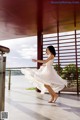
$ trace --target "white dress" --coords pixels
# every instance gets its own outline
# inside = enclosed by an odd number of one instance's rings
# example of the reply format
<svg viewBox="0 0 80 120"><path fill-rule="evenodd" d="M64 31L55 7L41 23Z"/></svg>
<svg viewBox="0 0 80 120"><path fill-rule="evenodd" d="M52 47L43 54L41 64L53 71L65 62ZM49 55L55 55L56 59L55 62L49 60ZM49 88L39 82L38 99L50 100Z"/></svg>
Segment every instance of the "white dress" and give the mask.
<svg viewBox="0 0 80 120"><path fill-rule="evenodd" d="M32 68L21 69L21 71L25 76L25 77L29 79L29 81L31 81L34 85L36 87L41 90L41 92L42 94L46 92L47 90L44 86L44 84L50 85L55 92L59 92L60 91L66 86L67 86L67 81L63 79L58 75L56 71L52 65L53 65L53 60L51 60L47 62L43 67L43 65L39 68L41 69L30 69Z"/></svg>

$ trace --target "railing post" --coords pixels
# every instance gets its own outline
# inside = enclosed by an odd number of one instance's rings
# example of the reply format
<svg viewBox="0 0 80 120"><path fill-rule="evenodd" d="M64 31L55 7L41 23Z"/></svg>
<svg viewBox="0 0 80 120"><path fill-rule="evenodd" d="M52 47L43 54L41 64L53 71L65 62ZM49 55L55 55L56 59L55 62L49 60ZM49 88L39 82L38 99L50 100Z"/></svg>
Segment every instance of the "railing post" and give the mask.
<svg viewBox="0 0 80 120"><path fill-rule="evenodd" d="M8 86L8 90L12 89L11 88L11 70L9 70L9 79Z"/></svg>
<svg viewBox="0 0 80 120"><path fill-rule="evenodd" d="M4 111L5 103L5 75L6 61L6 57L3 56L4 53L5 55L6 51L8 53L10 51L9 48L3 47L5 46L0 46L0 112L3 111Z"/></svg>
<svg viewBox="0 0 80 120"><path fill-rule="evenodd" d="M6 57L2 57L4 56L2 54L0 57L0 111L4 111L5 99L5 67L6 61Z"/></svg>

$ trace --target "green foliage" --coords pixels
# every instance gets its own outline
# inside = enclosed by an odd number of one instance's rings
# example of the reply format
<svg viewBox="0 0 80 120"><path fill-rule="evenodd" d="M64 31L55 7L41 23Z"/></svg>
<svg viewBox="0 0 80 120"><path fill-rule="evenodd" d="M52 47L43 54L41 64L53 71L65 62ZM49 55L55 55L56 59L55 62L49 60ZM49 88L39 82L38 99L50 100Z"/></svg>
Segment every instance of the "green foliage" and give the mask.
<svg viewBox="0 0 80 120"><path fill-rule="evenodd" d="M72 80L76 80L76 65L74 64L70 64L65 67L63 69L60 64L59 66L59 74L63 79ZM80 68L78 68L78 76L80 80ZM57 72L58 70L58 65L55 65L54 67Z"/></svg>
<svg viewBox="0 0 80 120"><path fill-rule="evenodd" d="M80 66L78 69L78 78L80 81Z"/></svg>
<svg viewBox="0 0 80 120"><path fill-rule="evenodd" d="M54 68L60 76L61 74L62 76L62 72L63 68L62 68L60 63L59 67L57 63L55 66L54 64Z"/></svg>
<svg viewBox="0 0 80 120"><path fill-rule="evenodd" d="M63 78L66 79L71 80L75 80L76 78L76 65L72 64L67 65L64 69L63 67L62 75L63 73Z"/></svg>
<svg viewBox="0 0 80 120"><path fill-rule="evenodd" d="M26 90L36 90L36 88L32 87L30 88L26 88Z"/></svg>

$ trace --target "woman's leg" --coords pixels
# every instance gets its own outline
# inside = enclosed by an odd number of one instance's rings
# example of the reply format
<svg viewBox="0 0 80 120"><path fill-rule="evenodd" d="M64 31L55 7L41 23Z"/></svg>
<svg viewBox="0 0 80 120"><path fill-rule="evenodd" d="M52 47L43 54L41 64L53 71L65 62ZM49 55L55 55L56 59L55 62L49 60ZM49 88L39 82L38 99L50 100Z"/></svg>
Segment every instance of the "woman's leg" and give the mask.
<svg viewBox="0 0 80 120"><path fill-rule="evenodd" d="M55 102L57 100L58 96L53 90L50 85L45 85L47 84L43 85L46 87L50 94L52 98L51 99L49 102L50 103Z"/></svg>

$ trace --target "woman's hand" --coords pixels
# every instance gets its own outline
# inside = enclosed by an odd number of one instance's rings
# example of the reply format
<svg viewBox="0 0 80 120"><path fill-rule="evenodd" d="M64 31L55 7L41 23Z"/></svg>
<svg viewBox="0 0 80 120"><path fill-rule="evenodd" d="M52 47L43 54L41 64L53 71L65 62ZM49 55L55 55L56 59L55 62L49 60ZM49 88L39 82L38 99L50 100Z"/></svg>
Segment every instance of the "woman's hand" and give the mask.
<svg viewBox="0 0 80 120"><path fill-rule="evenodd" d="M33 62L37 62L37 60L36 59L32 59Z"/></svg>

